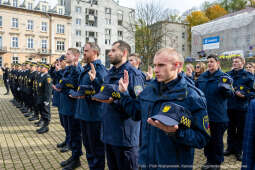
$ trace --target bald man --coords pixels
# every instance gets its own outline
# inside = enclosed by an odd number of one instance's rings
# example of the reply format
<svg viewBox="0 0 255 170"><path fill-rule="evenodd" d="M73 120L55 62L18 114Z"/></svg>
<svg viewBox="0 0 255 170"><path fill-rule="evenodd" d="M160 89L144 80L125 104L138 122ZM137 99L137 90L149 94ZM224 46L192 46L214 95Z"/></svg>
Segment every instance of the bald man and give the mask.
<svg viewBox="0 0 255 170"><path fill-rule="evenodd" d="M125 111L122 116L126 115L131 117L135 120L141 120L141 141L139 151L139 165L141 169L192 169L194 154L194 148L203 148L206 144L209 138L209 126L208 115L206 109L206 101L203 93L185 78L185 75L180 73L180 71L183 66L184 61L182 56L175 50L171 48L163 48L157 52L154 58L154 69L156 77L140 94L136 99L130 97L128 93L126 93L129 82L128 72L126 70L123 77L119 82L119 89L121 92L121 97L120 102L122 107ZM172 126L155 117L154 116L171 112L172 108L174 113L180 113L177 108L186 111L183 117L185 121L182 120Z"/></svg>

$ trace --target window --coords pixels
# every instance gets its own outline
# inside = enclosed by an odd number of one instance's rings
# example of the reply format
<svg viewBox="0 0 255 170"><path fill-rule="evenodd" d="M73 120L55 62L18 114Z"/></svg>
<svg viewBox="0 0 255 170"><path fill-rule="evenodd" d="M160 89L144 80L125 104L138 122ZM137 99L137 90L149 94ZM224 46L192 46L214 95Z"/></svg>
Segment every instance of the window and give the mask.
<svg viewBox="0 0 255 170"><path fill-rule="evenodd" d="M12 37L12 42L11 47L14 48L18 48L18 37Z"/></svg>
<svg viewBox="0 0 255 170"><path fill-rule="evenodd" d="M42 11L45 12L46 12L47 8L47 6L46 5L42 5Z"/></svg>
<svg viewBox="0 0 255 170"><path fill-rule="evenodd" d="M47 22L42 22L41 29L41 31L46 32L47 32Z"/></svg>
<svg viewBox="0 0 255 170"><path fill-rule="evenodd" d="M28 3L28 9L31 10L33 9L33 4L32 3Z"/></svg>
<svg viewBox="0 0 255 170"><path fill-rule="evenodd" d="M65 5L64 1L66 0L60 0L60 1L59 5L64 6Z"/></svg>
<svg viewBox="0 0 255 170"><path fill-rule="evenodd" d="M81 47L81 42L76 42L76 47Z"/></svg>
<svg viewBox="0 0 255 170"><path fill-rule="evenodd" d="M0 16L0 27L2 27L2 16Z"/></svg>
<svg viewBox="0 0 255 170"><path fill-rule="evenodd" d="M41 59L42 63L47 63L47 57L46 59L45 57Z"/></svg>
<svg viewBox="0 0 255 170"><path fill-rule="evenodd" d="M63 9L59 9L59 12L57 12L61 15L63 15Z"/></svg>
<svg viewBox="0 0 255 170"><path fill-rule="evenodd" d="M57 50L60 51L64 51L65 49L65 42L63 41L57 41Z"/></svg>
<svg viewBox="0 0 255 170"><path fill-rule="evenodd" d="M19 57L17 56L13 56L12 59L12 63L19 63Z"/></svg>
<svg viewBox="0 0 255 170"><path fill-rule="evenodd" d="M18 28L18 19L16 18L12 18L12 27L14 28Z"/></svg>
<svg viewBox="0 0 255 170"><path fill-rule="evenodd" d="M1 55L0 58L0 67L4 66L1 64L3 64L3 60Z"/></svg>
<svg viewBox="0 0 255 170"><path fill-rule="evenodd" d="M111 8L105 8L105 14L111 14Z"/></svg>
<svg viewBox="0 0 255 170"><path fill-rule="evenodd" d="M28 20L27 29L28 30L33 30L33 21L32 20Z"/></svg>
<svg viewBox="0 0 255 170"><path fill-rule="evenodd" d="M57 33L61 33L64 34L64 25L58 24L57 25Z"/></svg>
<svg viewBox="0 0 255 170"><path fill-rule="evenodd" d="M111 45L111 40L109 39L105 39L105 44L107 45Z"/></svg>
<svg viewBox="0 0 255 170"><path fill-rule="evenodd" d="M110 37L111 33L111 29L105 29L105 35L109 35Z"/></svg>
<svg viewBox="0 0 255 170"><path fill-rule="evenodd" d="M2 36L0 36L0 49L4 48L3 47L2 40Z"/></svg>
<svg viewBox="0 0 255 170"><path fill-rule="evenodd" d="M81 19L76 19L76 25L81 25Z"/></svg>
<svg viewBox="0 0 255 170"><path fill-rule="evenodd" d="M81 7L76 7L76 13L81 13Z"/></svg>
<svg viewBox="0 0 255 170"><path fill-rule="evenodd" d="M76 36L81 36L81 30L76 30Z"/></svg>
<svg viewBox="0 0 255 170"><path fill-rule="evenodd" d="M118 31L118 35L119 39L123 40L123 31Z"/></svg>
<svg viewBox="0 0 255 170"><path fill-rule="evenodd" d="M183 43L182 47L182 51L185 51L185 45Z"/></svg>
<svg viewBox="0 0 255 170"><path fill-rule="evenodd" d="M14 7L18 7L18 0L13 0L13 5Z"/></svg>
<svg viewBox="0 0 255 170"><path fill-rule="evenodd" d="M41 48L43 49L47 49L47 40L41 40Z"/></svg>
<svg viewBox="0 0 255 170"><path fill-rule="evenodd" d="M109 25L111 24L111 19L107 18L106 18L106 24Z"/></svg>
<svg viewBox="0 0 255 170"><path fill-rule="evenodd" d="M29 37L27 40L27 48L32 49L34 48L34 42L32 37Z"/></svg>
<svg viewBox="0 0 255 170"><path fill-rule="evenodd" d="M32 61L34 59L30 57L30 58L27 59L30 61Z"/></svg>
<svg viewBox="0 0 255 170"><path fill-rule="evenodd" d="M185 32L182 33L182 38L185 39Z"/></svg>

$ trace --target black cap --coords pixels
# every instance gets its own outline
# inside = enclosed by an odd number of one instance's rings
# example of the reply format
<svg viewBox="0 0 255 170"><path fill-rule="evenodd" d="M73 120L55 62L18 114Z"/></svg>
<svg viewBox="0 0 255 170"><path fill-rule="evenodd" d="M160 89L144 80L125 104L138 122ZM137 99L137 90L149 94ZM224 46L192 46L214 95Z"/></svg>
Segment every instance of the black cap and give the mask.
<svg viewBox="0 0 255 170"><path fill-rule="evenodd" d="M95 100L107 100L111 97L115 99L119 99L120 97L120 93L118 89L118 85L116 84L105 84L101 86L100 91L100 92L93 96L92 99Z"/></svg>
<svg viewBox="0 0 255 170"><path fill-rule="evenodd" d="M159 113L151 117L152 119L157 120L164 124L168 126L172 126L181 124L187 127L190 127L191 125L191 118L190 114L184 107L174 103L170 102L166 102L162 104Z"/></svg>

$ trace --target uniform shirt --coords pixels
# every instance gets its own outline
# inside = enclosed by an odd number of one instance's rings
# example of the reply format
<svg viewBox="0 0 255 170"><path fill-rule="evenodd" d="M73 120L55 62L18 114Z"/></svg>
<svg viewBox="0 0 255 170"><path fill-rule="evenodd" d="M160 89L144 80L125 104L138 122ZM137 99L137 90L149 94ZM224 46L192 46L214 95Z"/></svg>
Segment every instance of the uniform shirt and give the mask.
<svg viewBox="0 0 255 170"><path fill-rule="evenodd" d="M217 122L228 122L229 120L227 113L227 104L228 98L233 96L233 92L232 89L219 88L218 85L221 80L222 75L223 76L228 76L227 74L222 72L221 70L217 70L212 74L208 71L207 71L200 75L197 81L196 82L196 86L201 90L204 92L207 102L207 107L209 118L210 121Z"/></svg>
<svg viewBox="0 0 255 170"><path fill-rule="evenodd" d="M243 111L247 111L248 107L249 100L251 96L249 91L253 92L254 90L254 79L252 74L243 69L237 71L236 72L236 69L226 73L233 79L233 86L235 90L239 90L239 92L241 87L242 87L246 90L242 93L244 94L245 98L241 98L236 95L228 100L228 109L233 110Z"/></svg>
<svg viewBox="0 0 255 170"><path fill-rule="evenodd" d="M138 146L139 142L140 121L136 121L132 120L132 117L125 115L124 110L119 103L113 103L111 104L103 104L102 127L102 134L101 138L104 143L116 146L122 146L129 147ZM124 70L127 70L129 74L129 82L128 91L131 97L135 98L143 89L144 83L143 76L140 71L135 68L128 62L127 62L118 68L114 67L110 68L108 75L104 79L104 84L118 84L120 78L124 77Z"/></svg>
<svg viewBox="0 0 255 170"><path fill-rule="evenodd" d="M160 83L155 80L145 88L136 100L132 99L127 95L121 94L121 104L125 111L123 114L127 114L137 120L141 120L141 142L139 152L139 165L143 168L154 169L148 165L155 165L157 169L165 169L161 165L166 165L173 169L184 169L185 164L187 169L192 169L191 165L193 164L194 154L194 148L203 148L209 140L209 130L208 115L206 109L206 101L203 93L192 84L188 82L184 74L179 74L178 78L166 84ZM147 123L147 119L155 115L160 111L160 107L165 102L172 102L180 105L191 112L191 127L187 128L180 126L175 135L170 136L163 131Z"/></svg>
<svg viewBox="0 0 255 170"><path fill-rule="evenodd" d="M102 113L102 103L96 102L98 101L93 101L91 100L91 96L88 96L84 99L78 99L77 101L75 117L82 120L92 122L101 121ZM96 92L99 92L101 86L103 82L104 78L107 74L107 70L106 69L103 65L100 60L95 60L93 63L94 66L96 71L96 76L95 80L91 82L88 72L91 70L90 64L85 65L79 77L79 85L92 85Z"/></svg>

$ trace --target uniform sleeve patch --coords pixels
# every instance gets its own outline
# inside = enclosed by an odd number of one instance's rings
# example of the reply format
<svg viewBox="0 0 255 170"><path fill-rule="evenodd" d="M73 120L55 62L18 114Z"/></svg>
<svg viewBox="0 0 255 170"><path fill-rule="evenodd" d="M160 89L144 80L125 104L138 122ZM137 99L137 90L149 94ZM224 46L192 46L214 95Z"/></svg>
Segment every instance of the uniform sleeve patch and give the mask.
<svg viewBox="0 0 255 170"><path fill-rule="evenodd" d="M47 82L50 84L52 80L51 78L47 78Z"/></svg>
<svg viewBox="0 0 255 170"><path fill-rule="evenodd" d="M134 89L135 95L137 96L143 91L143 87L141 86L135 86Z"/></svg>
<svg viewBox="0 0 255 170"><path fill-rule="evenodd" d="M203 125L204 129L206 132L206 133L210 135L210 131L209 120L208 115L207 115L203 117Z"/></svg>

